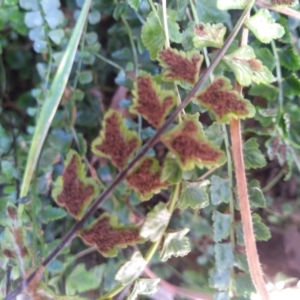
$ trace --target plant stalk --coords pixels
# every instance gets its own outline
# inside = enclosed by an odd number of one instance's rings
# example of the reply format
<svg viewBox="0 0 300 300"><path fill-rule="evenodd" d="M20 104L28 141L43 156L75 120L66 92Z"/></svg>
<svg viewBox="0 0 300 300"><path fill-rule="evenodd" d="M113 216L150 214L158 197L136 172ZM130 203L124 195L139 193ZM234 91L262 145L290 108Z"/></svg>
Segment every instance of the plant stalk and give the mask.
<svg viewBox="0 0 300 300"><path fill-rule="evenodd" d="M256 244L251 213L250 203L247 188L247 181L245 171L242 142L241 127L241 123L239 119L232 119L230 122L231 139L233 156L236 178L237 190L240 203L240 209L245 245L246 254L248 262L249 270L251 277L253 283L262 300L270 300L263 277L263 273L260 264ZM241 47L247 44L249 30L247 28L243 28L241 43ZM235 89L240 93L242 93L242 87L236 82ZM250 10L248 16L250 15Z"/></svg>

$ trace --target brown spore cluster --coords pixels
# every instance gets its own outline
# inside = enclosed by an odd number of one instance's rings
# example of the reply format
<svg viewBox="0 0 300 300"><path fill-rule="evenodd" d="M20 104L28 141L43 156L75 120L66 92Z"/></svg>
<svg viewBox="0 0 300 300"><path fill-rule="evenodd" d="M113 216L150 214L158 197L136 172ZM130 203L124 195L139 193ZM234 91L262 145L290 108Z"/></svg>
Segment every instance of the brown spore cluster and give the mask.
<svg viewBox="0 0 300 300"><path fill-rule="evenodd" d="M248 113L248 110L245 102L238 100L238 96L235 92L231 91L221 90L225 83L224 79L218 77L206 90L206 91L198 95L197 98L200 102L212 109L218 116L221 119L225 115L231 112L235 112L241 115L244 115Z"/></svg>
<svg viewBox="0 0 300 300"><path fill-rule="evenodd" d="M146 158L141 164L134 172L134 173L128 176L126 180L127 180L128 185L132 187L137 190L140 194L144 196L158 189L163 188L167 186L167 182L161 182L160 180L160 176L161 176L160 172L157 172L150 170L153 163L152 159L150 158Z"/></svg>
<svg viewBox="0 0 300 300"><path fill-rule="evenodd" d="M125 166L128 159L134 152L138 147L138 142L137 138L132 138L127 141L122 134L120 129L121 125L117 113L113 113L105 119L105 135L103 140L101 144L96 145L96 149L110 156L113 163L116 167L121 168Z"/></svg>
<svg viewBox="0 0 300 300"><path fill-rule="evenodd" d="M137 243L140 239L139 234L139 229L131 228L117 229L113 228L110 224L110 218L107 216L103 217L100 217L96 223L90 228L82 230L79 234L80 236L86 244L96 247L101 254L107 254L117 246L132 245Z"/></svg>
<svg viewBox="0 0 300 300"><path fill-rule="evenodd" d="M81 215L82 207L87 200L95 193L94 186L90 185L85 185L78 177L78 170L79 164L77 156L74 155L68 165L65 169L63 173L63 188L62 192L58 195L56 200L59 205L66 208L70 215L71 215L77 219Z"/></svg>
<svg viewBox="0 0 300 300"><path fill-rule="evenodd" d="M196 26L195 24L194 30L195 34L201 37L202 36L206 36L207 34L207 33L203 24L197 24Z"/></svg>
<svg viewBox="0 0 300 300"><path fill-rule="evenodd" d="M259 60L255 59L250 59L248 62L248 63L253 70L256 71L261 71L262 69L262 64Z"/></svg>
<svg viewBox="0 0 300 300"><path fill-rule="evenodd" d="M222 155L221 152L216 150L209 145L193 137L197 130L197 126L193 121L188 121L185 125L183 129L175 135L170 144L173 149L177 152L183 164L186 164L187 161L195 158L203 162L210 163L217 162Z"/></svg>
<svg viewBox="0 0 300 300"><path fill-rule="evenodd" d="M154 88L150 77L147 76L143 77L138 77L137 82L137 89L138 103L136 109L153 127L158 128L161 126L168 111L174 105L174 101L172 97L167 97L160 103L157 93Z"/></svg>
<svg viewBox="0 0 300 300"><path fill-rule="evenodd" d="M177 79L179 78L186 82L191 83L189 84L194 84L198 74L199 70L199 63L201 60L201 56L197 54L194 54L191 59L185 58L179 54L178 54L171 49L166 49L160 51L159 55L161 60L168 65L169 71L166 76L167 78L172 79Z"/></svg>

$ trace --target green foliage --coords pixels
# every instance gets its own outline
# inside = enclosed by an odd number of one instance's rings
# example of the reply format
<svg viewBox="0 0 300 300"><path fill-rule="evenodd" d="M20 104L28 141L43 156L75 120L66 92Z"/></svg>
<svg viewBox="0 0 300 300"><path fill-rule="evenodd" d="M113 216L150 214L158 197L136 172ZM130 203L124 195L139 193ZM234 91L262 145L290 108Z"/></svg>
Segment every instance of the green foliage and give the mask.
<svg viewBox="0 0 300 300"><path fill-rule="evenodd" d="M147 263L144 259L140 252L134 252L134 253L129 261L128 261L120 268L116 274L115 279L116 280L120 282L124 285L125 285L133 281L137 278L139 277Z"/></svg>
<svg viewBox="0 0 300 300"><path fill-rule="evenodd" d="M284 29L280 24L276 24L274 20L268 10L263 8L263 9L258 10L256 14L247 20L245 24L252 32L256 37L258 39L263 43L270 43L273 39L277 39L282 37L285 34Z"/></svg>
<svg viewBox="0 0 300 300"><path fill-rule="evenodd" d="M222 24L220 23L216 24L202 23L198 23L194 28L194 34L193 41L195 48L213 47L217 48L221 48L223 44L224 40L224 36L226 32L226 27Z"/></svg>
<svg viewBox="0 0 300 300"><path fill-rule="evenodd" d="M243 225L240 221L240 208L236 185L241 174L234 174L238 169L233 163L235 140L230 136L237 119L249 119L241 124L244 158L254 230L257 240L266 241L272 236L265 223L292 225L290 214L298 205L297 195L289 195L289 203L274 210L272 198L281 199L283 191L293 192L286 180L298 181L300 135L299 130L300 111L298 106L300 61L295 42L299 39L299 22L282 14L281 5L274 14L265 9L250 9L255 1L235 0L178 0L174 1L120 0L67 0L3 0L0 7L0 178L0 299L8 297L6 290L13 291L24 276L36 268L46 259L45 268L37 270L37 274L27 287L28 297L54 300L111 299L128 286L125 296L129 299L155 294L160 279L190 290L201 290L205 297L220 300L249 298L254 291L246 255L238 252L236 245L244 245ZM248 45L240 47L242 25L256 36L249 35ZM142 277L148 263L155 279ZM250 18L241 21L245 8L250 10ZM179 270L183 280L173 281ZM237 83L246 88L241 91ZM82 239L72 239L76 234ZM265 199L265 191L271 196Z"/></svg>
<svg viewBox="0 0 300 300"><path fill-rule="evenodd" d="M214 174L211 178L211 184L210 188L211 196L211 200L212 204L217 205L221 204L222 203L229 203L231 195L229 178L225 179L215 175Z"/></svg>
<svg viewBox="0 0 300 300"><path fill-rule="evenodd" d="M213 238L216 243L220 242L224 239L228 238L229 235L231 230L232 221L232 217L228 214L223 214L217 211L214 211L213 214L212 218L213 220Z"/></svg>
<svg viewBox="0 0 300 300"><path fill-rule="evenodd" d="M129 300L134 300L136 299L138 295L152 295L156 293L158 289L158 285L160 280L159 278L155 279L147 279L143 278L145 279L137 279L134 283L133 289L132 290L130 294L127 298Z"/></svg>
<svg viewBox="0 0 300 300"><path fill-rule="evenodd" d="M165 205L162 203L160 203L156 205L152 211L148 213L145 221L142 227L140 232L140 236L144 238L149 239L154 242L159 240L160 238L163 234L169 222L169 220L171 216Z"/></svg>
<svg viewBox="0 0 300 300"><path fill-rule="evenodd" d="M161 252L160 257L161 261L167 261L171 256L180 257L187 255L191 250L190 246L189 239L185 236L189 230L188 228L184 228L184 229L168 233L165 234Z"/></svg>
<svg viewBox="0 0 300 300"><path fill-rule="evenodd" d="M249 86L253 82L258 84L263 83L267 84L272 82L276 79L274 77L267 67L262 64L260 60L256 59L255 54L252 48L248 45L239 48L235 51L228 55L224 56L224 61L227 66L232 70L236 78L240 85L245 86Z"/></svg>
<svg viewBox="0 0 300 300"><path fill-rule="evenodd" d="M255 168L260 168L266 165L266 161L265 158L259 149L258 146L257 142L255 138L251 138L245 142L243 146L243 152L244 156L245 166L246 169Z"/></svg>
<svg viewBox="0 0 300 300"><path fill-rule="evenodd" d="M182 188L178 204L178 208L184 211L187 207L191 207L193 209L200 209L206 207L209 203L209 201L208 196L206 191L206 187L209 183L208 181L205 181L201 182L183 182L182 184Z"/></svg>
<svg viewBox="0 0 300 300"><path fill-rule="evenodd" d="M94 275L98 274L97 273L97 268L98 270L101 266L97 266L91 270L86 270L85 266L82 262L81 264L77 264L68 277L66 281L66 291L68 295L75 295L76 292L82 293L83 292L95 289L100 285L102 278Z"/></svg>
<svg viewBox="0 0 300 300"><path fill-rule="evenodd" d="M158 52L163 48L165 41L165 35L164 31L163 24L162 10L161 5L157 4L157 13L151 12L148 16L145 24L142 29L142 36L141 36L144 46L146 47L150 54L151 59L156 59ZM172 42L179 43L181 42L181 35L179 31L179 26L176 22L176 18L177 14L174 10L168 10L167 14L169 15L167 20L168 24L168 30L170 35L170 39Z"/></svg>

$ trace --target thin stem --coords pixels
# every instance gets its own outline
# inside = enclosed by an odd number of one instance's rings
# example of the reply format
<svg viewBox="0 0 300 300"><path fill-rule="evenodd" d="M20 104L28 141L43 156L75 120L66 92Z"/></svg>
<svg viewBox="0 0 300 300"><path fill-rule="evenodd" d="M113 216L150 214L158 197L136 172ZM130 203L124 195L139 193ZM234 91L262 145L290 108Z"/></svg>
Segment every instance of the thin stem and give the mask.
<svg viewBox="0 0 300 300"><path fill-rule="evenodd" d="M220 167L218 166L219 167L215 167L210 169L201 176L198 178L194 180L187 180L190 182L199 182L203 180L209 175L215 171Z"/></svg>
<svg viewBox="0 0 300 300"><path fill-rule="evenodd" d="M162 0L162 5L163 17L163 21L165 37L165 42L166 48L169 48L170 47L169 36L168 30L167 17L167 7L166 0Z"/></svg>
<svg viewBox="0 0 300 300"><path fill-rule="evenodd" d="M284 175L285 171L284 169L281 169L281 171L267 184L263 189L262 187L262 192L264 192L264 193L268 191L274 186L276 185L283 175Z"/></svg>
<svg viewBox="0 0 300 300"><path fill-rule="evenodd" d="M124 68L119 65L111 60L105 57L98 53L92 52L93 56L94 55L103 61L112 66L124 72L125 74L125 72Z"/></svg>
<svg viewBox="0 0 300 300"><path fill-rule="evenodd" d="M283 93L282 76L280 62L278 54L276 47L275 41L272 40L271 43L272 50L274 58L276 69L276 74L279 92L278 95L278 99L279 111L278 115L277 122L279 122L281 113L283 112L283 104L284 98Z"/></svg>
<svg viewBox="0 0 300 300"><path fill-rule="evenodd" d="M187 95L181 103L168 118L162 126L162 127L157 130L153 137L149 139L140 152L119 174L111 184L93 204L89 208L81 220L77 222L74 226L62 239L60 243L49 255L43 262L41 266L45 267L57 256L67 243L71 240L78 230L82 228L85 223L112 193L117 186L124 180L130 170L142 159L149 149L155 145L158 142L159 138L174 120L184 107L190 102L194 95L202 86L206 81L230 46L240 29L246 17L252 6L252 4L246 8L234 28L231 32L223 46L218 53L215 58L194 87ZM5 298L5 300L12 300L23 290L23 286L19 285L16 289ZM27 286L34 278L39 270L37 268L26 280Z"/></svg>
<svg viewBox="0 0 300 300"><path fill-rule="evenodd" d="M131 29L125 17L122 14L121 19L124 25L127 32L127 34L129 38L130 43L133 55L134 63L135 74L137 75L138 69L138 57L136 48L133 37ZM114 3L117 4L117 0L114 0Z"/></svg>
<svg viewBox="0 0 300 300"><path fill-rule="evenodd" d="M150 4L151 9L156 16L159 23L162 29L163 29L163 25L162 24L159 16L152 0L148 0L149 6Z"/></svg>

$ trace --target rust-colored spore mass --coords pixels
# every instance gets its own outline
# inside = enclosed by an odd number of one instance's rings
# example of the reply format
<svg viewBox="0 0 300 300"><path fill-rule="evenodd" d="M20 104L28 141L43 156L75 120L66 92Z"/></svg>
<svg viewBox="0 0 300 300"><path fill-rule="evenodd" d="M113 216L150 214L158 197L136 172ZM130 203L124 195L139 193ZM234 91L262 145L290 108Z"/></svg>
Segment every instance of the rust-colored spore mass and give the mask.
<svg viewBox="0 0 300 300"><path fill-rule="evenodd" d="M136 244L139 240L139 229L116 229L111 226L109 217L101 217L97 222L92 228L84 229L80 234L80 235L86 244L97 247L98 251L104 254L108 253L116 247L123 245Z"/></svg>
<svg viewBox="0 0 300 300"><path fill-rule="evenodd" d="M127 181L129 185L130 186L136 189L141 193L139 194L145 195L152 192L157 189L163 188L167 185L166 182L161 182L160 179L160 172L154 172L150 170L152 164L152 160L150 159L145 159L137 170L132 174L127 177Z"/></svg>
<svg viewBox="0 0 300 300"><path fill-rule="evenodd" d="M194 27L194 31L196 35L201 36L205 36L207 35L207 31L206 33L205 28L203 24L198 24Z"/></svg>
<svg viewBox="0 0 300 300"><path fill-rule="evenodd" d="M77 157L73 156L71 161L65 169L63 173L63 188L62 192L58 195L57 200L58 204L66 208L72 216L77 217L80 215L83 205L89 197L91 197L95 191L93 186L86 186L79 180L77 175L78 165Z"/></svg>
<svg viewBox="0 0 300 300"><path fill-rule="evenodd" d="M138 106L137 104L136 110L147 119L150 124L156 128L160 127L164 119L166 111L173 105L173 99L170 97L166 97L161 104L159 98L152 84L150 77L138 77L137 82Z"/></svg>
<svg viewBox="0 0 300 300"><path fill-rule="evenodd" d="M248 62L251 68L255 71L261 71L262 69L262 64L259 60L255 59L250 59Z"/></svg>
<svg viewBox="0 0 300 300"><path fill-rule="evenodd" d="M121 127L120 121L116 113L114 113L105 120L105 136L102 144L96 146L96 149L110 156L115 166L119 168L123 168L126 164L127 160L133 153L137 149L138 145L137 139L133 138L127 142L123 136L120 130L120 125Z"/></svg>
<svg viewBox="0 0 300 300"><path fill-rule="evenodd" d="M205 144L199 141L188 135L182 134L175 137L171 143L171 145L174 149L179 155L181 160L182 160L183 164L185 164L187 160L191 159L196 158L202 161L203 162L216 162L221 157L221 153L215 150L208 145Z"/></svg>
<svg viewBox="0 0 300 300"><path fill-rule="evenodd" d="M166 75L167 78L172 79L176 79L180 78L189 83L193 84L195 83L195 79L197 75L198 69L197 67L201 58L199 55L193 55L191 61L190 61L186 58L183 57L170 49L164 49L166 50L161 50L159 54L160 58L163 62L167 64L171 72Z"/></svg>
<svg viewBox="0 0 300 300"><path fill-rule="evenodd" d="M209 107L221 118L225 115L231 112L235 112L241 114L247 114L248 110L246 104L242 101L238 101L238 95L232 91L220 90L225 84L224 79L219 78L208 87L206 91L200 94L197 98L198 100Z"/></svg>

